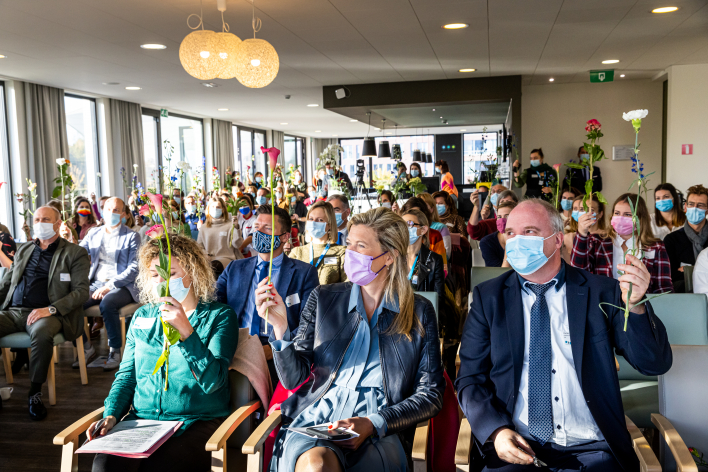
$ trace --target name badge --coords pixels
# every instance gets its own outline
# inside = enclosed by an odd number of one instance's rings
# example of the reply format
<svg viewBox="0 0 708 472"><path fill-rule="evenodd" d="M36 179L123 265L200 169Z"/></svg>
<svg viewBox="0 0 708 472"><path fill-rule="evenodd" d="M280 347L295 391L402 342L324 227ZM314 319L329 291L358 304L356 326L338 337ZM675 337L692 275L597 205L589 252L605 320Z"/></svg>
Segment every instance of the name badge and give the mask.
<svg viewBox="0 0 708 472"><path fill-rule="evenodd" d="M644 253L644 257L647 259L654 259L655 257L655 250L650 250L652 251L647 251Z"/></svg>
<svg viewBox="0 0 708 472"><path fill-rule="evenodd" d="M69 282L71 281L71 277L69 273L60 273L60 281L65 282Z"/></svg>
<svg viewBox="0 0 708 472"><path fill-rule="evenodd" d="M338 263L338 261L336 257L325 257L324 260L324 264L327 265L337 265Z"/></svg>
<svg viewBox="0 0 708 472"><path fill-rule="evenodd" d="M224 231L223 231L219 233L219 236L222 237L226 237L228 236L228 232Z"/></svg>
<svg viewBox="0 0 708 472"><path fill-rule="evenodd" d="M413 276L411 280L412 284L413 284L417 285L418 281L418 276L417 274Z"/></svg>
<svg viewBox="0 0 708 472"><path fill-rule="evenodd" d="M134 329L148 329L152 328L155 322L156 318L136 317L131 323Z"/></svg>
<svg viewBox="0 0 708 472"><path fill-rule="evenodd" d="M300 303L300 301L299 294L295 293L286 297L285 302L286 306L289 307Z"/></svg>

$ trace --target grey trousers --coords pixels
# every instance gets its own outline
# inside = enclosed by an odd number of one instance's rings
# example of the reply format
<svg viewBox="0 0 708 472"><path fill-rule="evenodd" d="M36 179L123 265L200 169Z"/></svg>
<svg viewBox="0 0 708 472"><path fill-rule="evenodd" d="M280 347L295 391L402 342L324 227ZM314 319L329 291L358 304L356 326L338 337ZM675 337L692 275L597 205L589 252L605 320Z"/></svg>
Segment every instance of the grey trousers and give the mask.
<svg viewBox="0 0 708 472"><path fill-rule="evenodd" d="M27 327L27 318L33 309L11 307L6 310L0 312L0 337L19 332L27 332L31 340L31 353L29 365L31 382L42 384L46 382L49 367L53 354L53 337L63 329L61 323L57 316L51 316L42 318L31 325Z"/></svg>

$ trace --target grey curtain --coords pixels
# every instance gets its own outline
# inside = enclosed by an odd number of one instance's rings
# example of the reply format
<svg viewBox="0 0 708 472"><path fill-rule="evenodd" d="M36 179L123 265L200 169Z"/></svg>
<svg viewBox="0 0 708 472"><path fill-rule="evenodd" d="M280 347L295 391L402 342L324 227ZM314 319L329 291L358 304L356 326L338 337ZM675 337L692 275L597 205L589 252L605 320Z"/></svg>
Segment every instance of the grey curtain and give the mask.
<svg viewBox="0 0 708 472"><path fill-rule="evenodd" d="M29 161L29 176L37 185L38 204L45 204L50 200L55 184L53 180L58 176L56 160L60 158L69 159L69 152L66 125L66 119L64 101L64 90L56 88L29 83L24 83L26 116L27 122Z"/></svg>
<svg viewBox="0 0 708 472"><path fill-rule="evenodd" d="M220 174L220 185L223 189L227 168L235 169L233 136L233 126L231 122L216 119L212 119L213 150L214 164L219 170Z"/></svg>
<svg viewBox="0 0 708 472"><path fill-rule="evenodd" d="M138 167L136 174L138 181L145 185L144 174L144 153L141 105L114 99L110 99L111 127L112 134L114 163L113 178L117 196L127 200L131 185L130 179L132 179L134 169L133 165L137 163ZM125 184L121 175L121 168L125 169Z"/></svg>
<svg viewBox="0 0 708 472"><path fill-rule="evenodd" d="M281 152L278 160L279 164L285 169L284 152L284 133L281 131L272 130L272 147L278 148Z"/></svg>
<svg viewBox="0 0 708 472"><path fill-rule="evenodd" d="M321 152L330 144L337 144L338 140L334 138L330 139L322 139L316 138L312 140L313 163L314 161L316 164Z"/></svg>

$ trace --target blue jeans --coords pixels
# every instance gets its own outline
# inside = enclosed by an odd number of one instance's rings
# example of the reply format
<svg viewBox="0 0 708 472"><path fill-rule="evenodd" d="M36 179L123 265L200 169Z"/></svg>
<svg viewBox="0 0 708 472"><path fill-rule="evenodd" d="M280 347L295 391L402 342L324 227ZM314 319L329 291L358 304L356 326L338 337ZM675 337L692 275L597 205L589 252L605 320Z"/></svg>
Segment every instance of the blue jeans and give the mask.
<svg viewBox="0 0 708 472"><path fill-rule="evenodd" d="M123 307L134 302L131 293L124 287L114 289L107 293L102 299L98 300L91 298L94 292L103 286L104 282L94 281L90 287L90 297L84 304L84 310L95 305L100 305L100 311L103 318L107 333L109 347L116 349L122 348L122 341L120 325L119 310Z"/></svg>

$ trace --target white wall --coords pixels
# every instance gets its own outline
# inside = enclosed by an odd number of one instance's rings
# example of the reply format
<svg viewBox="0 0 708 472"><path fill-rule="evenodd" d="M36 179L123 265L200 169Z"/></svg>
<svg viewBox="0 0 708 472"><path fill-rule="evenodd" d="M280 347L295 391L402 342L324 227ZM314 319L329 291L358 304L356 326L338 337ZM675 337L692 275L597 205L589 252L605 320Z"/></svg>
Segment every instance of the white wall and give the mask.
<svg viewBox="0 0 708 472"><path fill-rule="evenodd" d="M708 64L693 65L673 66L669 68L667 122L667 180L683 191L692 185L699 184L708 185ZM693 155L682 155L682 144L693 144Z"/></svg>
<svg viewBox="0 0 708 472"><path fill-rule="evenodd" d="M634 130L631 123L623 121L622 113L636 109L648 109L649 114L643 121L639 137L641 144L639 157L645 163L645 173L656 172L650 178L649 189L661 182L662 82L645 80L620 80L610 83L583 83L536 85L522 87L522 168L528 168L528 157L531 149L542 147L547 164L566 163L571 159L577 159L577 150L584 142L586 133L584 129L587 119L597 119L601 123L604 136L598 141L609 159L599 162L603 180L603 194L610 203L627 190L636 176L631 171L631 161L612 161L612 145L634 145ZM653 199L650 195L648 204L653 208ZM565 177L565 167L560 176Z"/></svg>

